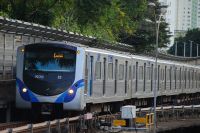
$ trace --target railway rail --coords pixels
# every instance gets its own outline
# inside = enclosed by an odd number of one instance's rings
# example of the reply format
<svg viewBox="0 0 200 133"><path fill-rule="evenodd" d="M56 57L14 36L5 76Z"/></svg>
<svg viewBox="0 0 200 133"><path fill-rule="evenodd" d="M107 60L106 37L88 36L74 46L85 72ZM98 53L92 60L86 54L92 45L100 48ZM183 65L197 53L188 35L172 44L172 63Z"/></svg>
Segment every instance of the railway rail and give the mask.
<svg viewBox="0 0 200 133"><path fill-rule="evenodd" d="M106 115L98 116L93 116L92 119L87 120L84 115L76 116L76 117L60 119L51 121L41 122L43 123L31 124L23 123L23 122L15 124L14 122L12 126L6 126L8 124L5 124L5 125L6 129L0 131L2 133L28 133L26 132L35 133L39 133L46 132L51 133L49 132L54 132L63 133L61 132L75 133L79 131L82 131L93 132L100 127L100 123L102 119L105 123L103 124L107 124L111 126L112 126L112 121L116 119L120 119L120 113L115 114ZM200 105L194 105L186 106L180 105L182 106L165 106L157 107L156 109L158 113L157 114L158 122L161 121L167 121L171 119L176 119L176 120L180 119L195 118L199 118L200 106ZM149 113L153 111L153 108L149 107L151 108L138 108L137 111L137 116L140 116ZM18 125L22 124L21 125L21 126Z"/></svg>

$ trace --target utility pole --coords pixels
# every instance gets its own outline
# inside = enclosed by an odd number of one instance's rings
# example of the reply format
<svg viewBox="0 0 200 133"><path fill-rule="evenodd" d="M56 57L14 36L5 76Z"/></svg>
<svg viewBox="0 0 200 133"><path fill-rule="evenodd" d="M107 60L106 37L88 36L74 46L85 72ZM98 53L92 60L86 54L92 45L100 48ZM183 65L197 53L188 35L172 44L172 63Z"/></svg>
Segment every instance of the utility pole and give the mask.
<svg viewBox="0 0 200 133"><path fill-rule="evenodd" d="M199 48L199 44L197 44L197 58L199 54L198 55Z"/></svg>
<svg viewBox="0 0 200 133"><path fill-rule="evenodd" d="M177 40L175 43L175 56L177 56Z"/></svg>
<svg viewBox="0 0 200 133"><path fill-rule="evenodd" d="M190 57L192 57L192 47L193 41L190 41Z"/></svg>
<svg viewBox="0 0 200 133"><path fill-rule="evenodd" d="M185 50L186 42L184 42L184 58L185 56Z"/></svg>

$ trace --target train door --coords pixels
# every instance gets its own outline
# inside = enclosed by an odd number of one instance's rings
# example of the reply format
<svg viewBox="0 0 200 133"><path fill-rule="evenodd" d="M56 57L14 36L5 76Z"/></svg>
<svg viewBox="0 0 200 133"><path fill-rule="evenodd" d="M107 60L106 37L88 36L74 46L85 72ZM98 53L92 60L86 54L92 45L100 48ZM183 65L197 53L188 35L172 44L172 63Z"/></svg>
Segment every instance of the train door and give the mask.
<svg viewBox="0 0 200 133"><path fill-rule="evenodd" d="M108 54L107 67L107 73L106 71L107 75L107 76L106 80L107 78L106 83L106 96L109 97L116 95L115 94L115 84L114 73L114 69L113 56L109 55Z"/></svg>
<svg viewBox="0 0 200 133"><path fill-rule="evenodd" d="M198 71L198 76L197 74L198 78L197 81L198 79L198 89L200 89L200 71Z"/></svg>
<svg viewBox="0 0 200 133"><path fill-rule="evenodd" d="M160 84L161 80L160 77L161 79L160 74L160 65L158 65L157 71L156 76L157 74L156 78L157 82L157 91L160 92L160 86L161 88Z"/></svg>
<svg viewBox="0 0 200 133"><path fill-rule="evenodd" d="M105 95L106 91L106 71L107 73L106 66L106 58L103 58L103 95Z"/></svg>
<svg viewBox="0 0 200 133"><path fill-rule="evenodd" d="M180 66L179 71L179 92L183 92L181 91L182 79L182 68Z"/></svg>
<svg viewBox="0 0 200 133"><path fill-rule="evenodd" d="M135 73L135 91L137 94L138 90L138 62L136 62Z"/></svg>
<svg viewBox="0 0 200 133"><path fill-rule="evenodd" d="M137 87L136 82L136 63L134 59L133 58L132 69L132 97L134 97L137 90L136 89L136 85Z"/></svg>
<svg viewBox="0 0 200 133"><path fill-rule="evenodd" d="M125 94L127 94L128 82L128 61L125 61L125 88L124 86L125 90L125 92L124 90Z"/></svg>
<svg viewBox="0 0 200 133"><path fill-rule="evenodd" d="M154 82L154 78L153 80L154 74L154 64L151 64L151 73L150 71L151 75L150 73L151 77L151 92L153 92Z"/></svg>
<svg viewBox="0 0 200 133"><path fill-rule="evenodd" d="M84 93L86 95L88 95L88 55L86 55L85 58L85 75L84 80L85 84Z"/></svg>
<svg viewBox="0 0 200 133"><path fill-rule="evenodd" d="M159 91L160 95L164 95L163 94L165 90L165 66L162 64L158 65L161 66L157 69L159 69L159 79L158 77L159 81Z"/></svg>
<svg viewBox="0 0 200 133"><path fill-rule="evenodd" d="M145 70L146 68L145 75L145 83L146 87L145 85L146 91L146 93L150 93L151 91L151 64L149 61L146 65L146 66ZM152 65L153 65L153 64L152 63Z"/></svg>
<svg viewBox="0 0 200 133"><path fill-rule="evenodd" d="M119 61L118 64L119 62L118 67L118 80L117 84L118 90L117 91L117 95L122 96L124 96L125 92L125 64L124 59L118 60Z"/></svg>
<svg viewBox="0 0 200 133"><path fill-rule="evenodd" d="M88 86L89 96L92 96L93 90L93 64L94 60L93 56L90 56L89 67L89 81Z"/></svg>
<svg viewBox="0 0 200 133"><path fill-rule="evenodd" d="M128 74L128 93L127 91L128 96L132 97L132 63L129 63L129 67L128 71L129 69Z"/></svg>
<svg viewBox="0 0 200 133"><path fill-rule="evenodd" d="M140 61L138 64L138 89L139 95L143 95L144 87L144 65L143 61Z"/></svg>
<svg viewBox="0 0 200 133"><path fill-rule="evenodd" d="M114 92L115 96L117 92L117 82L118 78L117 80L118 74L118 60L116 58L115 63L115 67L114 80Z"/></svg>
<svg viewBox="0 0 200 133"><path fill-rule="evenodd" d="M165 66L164 69L164 91L166 95L167 92L167 66Z"/></svg>
<svg viewBox="0 0 200 133"><path fill-rule="evenodd" d="M145 92L146 88L146 63L144 63L144 68L143 72L144 70L144 74L143 87L143 92Z"/></svg>
<svg viewBox="0 0 200 133"><path fill-rule="evenodd" d="M196 68L195 73L195 88L197 92L198 90L198 70Z"/></svg>
<svg viewBox="0 0 200 133"><path fill-rule="evenodd" d="M181 77L181 87L182 93L185 89L185 68L183 66L182 69L181 74L182 72Z"/></svg>

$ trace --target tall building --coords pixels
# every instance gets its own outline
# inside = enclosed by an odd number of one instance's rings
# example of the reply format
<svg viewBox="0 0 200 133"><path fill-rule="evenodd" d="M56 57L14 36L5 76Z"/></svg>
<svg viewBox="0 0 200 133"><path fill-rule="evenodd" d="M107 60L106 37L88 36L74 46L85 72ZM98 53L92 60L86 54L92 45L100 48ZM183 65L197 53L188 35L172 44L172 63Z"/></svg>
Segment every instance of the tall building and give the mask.
<svg viewBox="0 0 200 133"><path fill-rule="evenodd" d="M180 36L184 35L187 31L187 30L196 28L200 27L200 0L159 0L161 4L164 4L168 6L167 9L167 13L165 14L166 22L169 23L169 28L173 36L171 39L171 43L169 44L173 44L174 42L174 37Z"/></svg>

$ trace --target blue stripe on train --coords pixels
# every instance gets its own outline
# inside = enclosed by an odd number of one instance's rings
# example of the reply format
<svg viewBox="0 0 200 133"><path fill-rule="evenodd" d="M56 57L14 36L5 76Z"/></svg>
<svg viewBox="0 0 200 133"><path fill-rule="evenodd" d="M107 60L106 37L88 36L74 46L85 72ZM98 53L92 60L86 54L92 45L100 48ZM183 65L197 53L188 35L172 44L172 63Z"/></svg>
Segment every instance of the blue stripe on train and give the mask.
<svg viewBox="0 0 200 133"><path fill-rule="evenodd" d="M59 103L68 102L72 101L76 95L78 89L84 86L84 79L80 79L82 80L79 80L71 86L69 88L73 89L74 91L74 93L70 95L68 92L68 90L63 93L63 94L59 96L55 102L55 103Z"/></svg>
<svg viewBox="0 0 200 133"><path fill-rule="evenodd" d="M26 87L28 86L24 86L26 85L18 78L16 78L16 84L21 97L26 101L33 102L39 102L39 101L36 97L32 92L33 91L31 91ZM28 90L25 92L21 91L24 89L22 88L26 88Z"/></svg>

